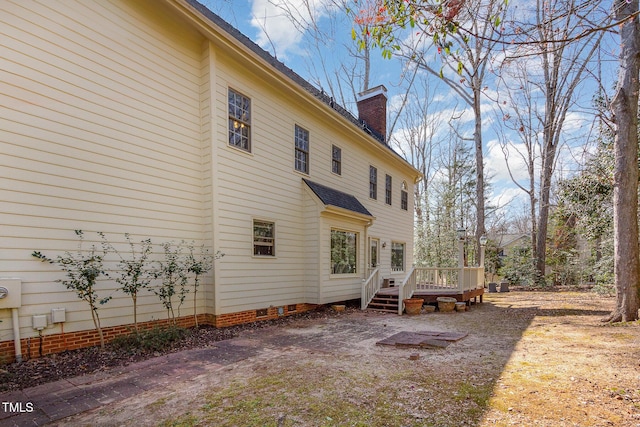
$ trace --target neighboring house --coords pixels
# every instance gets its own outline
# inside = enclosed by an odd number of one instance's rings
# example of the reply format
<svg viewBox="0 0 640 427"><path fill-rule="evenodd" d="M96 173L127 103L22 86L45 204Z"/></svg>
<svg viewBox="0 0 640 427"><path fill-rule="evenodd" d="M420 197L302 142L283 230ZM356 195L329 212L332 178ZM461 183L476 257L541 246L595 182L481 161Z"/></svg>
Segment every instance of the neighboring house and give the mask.
<svg viewBox="0 0 640 427"><path fill-rule="evenodd" d="M404 278L413 261L413 188L421 174L385 144L386 90L381 86L361 95L358 120L195 0L129 0L66 2L30 2L6 0L0 2L0 151L1 237L0 278L17 278L21 300L17 309L7 309L0 298L0 357L13 354L15 315L23 353L38 354L38 331L33 328L33 315L45 315L47 326L42 330L44 354L96 343L90 309L59 282L64 274L53 265L43 264L30 255L35 249L52 257L77 248L74 229L104 233L121 245L127 232L135 242L149 237L154 242L190 240L224 254L200 289L197 311L201 322L224 326L308 310L316 305L360 298L362 282L373 265L381 270L380 278ZM126 330L133 321L130 301L113 280L100 282L100 292L112 295L114 299L99 309L107 338ZM167 316L157 297L146 290L139 298L139 322L154 322ZM181 308L181 325L193 321L191 293ZM65 308L64 322L52 324L51 309Z"/></svg>
<svg viewBox="0 0 640 427"><path fill-rule="evenodd" d="M516 233L512 234L502 234L494 236L492 239L496 244L498 252L498 256L502 257L506 257L510 255L515 247L527 247L531 245L531 238L530 234Z"/></svg>
<svg viewBox="0 0 640 427"><path fill-rule="evenodd" d="M531 240L530 234L518 233L505 233L503 234L494 234L489 236L489 240L495 245L497 256L501 259L501 263L504 263L504 259L513 253L514 248L519 247L529 247ZM491 268L490 271L486 271L486 279L490 282L499 282L504 278Z"/></svg>

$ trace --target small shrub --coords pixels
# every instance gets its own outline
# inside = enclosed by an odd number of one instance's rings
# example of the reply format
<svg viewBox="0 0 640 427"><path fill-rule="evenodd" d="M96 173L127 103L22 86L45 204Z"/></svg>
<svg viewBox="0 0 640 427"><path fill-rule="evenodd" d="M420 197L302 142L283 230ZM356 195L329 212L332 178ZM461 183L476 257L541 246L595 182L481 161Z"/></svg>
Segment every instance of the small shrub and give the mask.
<svg viewBox="0 0 640 427"><path fill-rule="evenodd" d="M156 262L158 266L155 275L156 278L160 278L162 283L158 286L151 289L156 294L167 311L167 318L176 326L176 317L173 298L177 295L179 302L178 309L183 303L189 291L187 287L188 278L187 274L188 272L182 254L182 246L179 245L174 248L173 242L168 242L163 244L164 256L164 260Z"/></svg>
<svg viewBox="0 0 640 427"><path fill-rule="evenodd" d="M66 274L67 279L63 280L56 280L67 287L67 289L75 291L78 298L85 301L89 304L94 325L99 335L101 348L104 348L104 338L100 323L98 311L98 305L103 305L111 299L111 295L100 299L96 290L96 283L101 276L109 277L104 268L103 263L106 253L104 249L102 254L98 253L94 244L88 252L82 250L82 244L84 240L84 234L82 230L75 230L75 234L79 238L78 249L75 254L68 252L58 256L54 259L48 257L38 251L34 251L31 255L42 261L58 265Z"/></svg>
<svg viewBox="0 0 640 427"><path fill-rule="evenodd" d="M195 253L194 242L187 245L188 253L186 258L185 265L188 273L193 274L194 278L193 288L194 287L193 307L195 326L198 327L197 314L197 293L201 277L209 272L213 267L213 261L225 255L219 251L213 256L209 252L207 248L203 245L200 248L199 254Z"/></svg>
<svg viewBox="0 0 640 427"><path fill-rule="evenodd" d="M119 259L118 265L119 271L119 275L115 280L120 285L123 292L131 297L133 306L133 314L135 330L138 331L137 310L137 299L138 295L141 290L149 287L154 276L150 269L150 262L149 258L152 252L152 245L150 239L140 241L139 248L132 242L129 234L125 232L125 238L128 243L130 251L130 255L124 256L107 241L106 237L103 233L99 233L103 240L102 246L105 252L109 250L118 255Z"/></svg>

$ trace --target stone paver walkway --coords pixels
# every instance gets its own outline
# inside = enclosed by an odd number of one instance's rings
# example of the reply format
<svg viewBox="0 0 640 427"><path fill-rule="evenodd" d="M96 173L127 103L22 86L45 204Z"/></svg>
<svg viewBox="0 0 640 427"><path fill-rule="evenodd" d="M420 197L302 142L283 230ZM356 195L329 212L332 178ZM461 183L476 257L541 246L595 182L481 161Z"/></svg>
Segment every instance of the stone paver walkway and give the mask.
<svg viewBox="0 0 640 427"><path fill-rule="evenodd" d="M244 345L242 340L232 339L219 342L209 348L189 350L157 357L107 371L61 380L22 390L0 393L0 426L7 427L41 426L67 417L119 401L158 387L163 387L174 382L187 380L202 374L217 371L228 365L254 356L260 349L255 346Z"/></svg>
<svg viewBox="0 0 640 427"><path fill-rule="evenodd" d="M343 350L352 347L357 341L378 339L397 330L386 323L372 323L364 320L368 314L358 314L342 319L337 318L311 322L305 329L293 328L271 327L244 332L241 336L228 340L212 343L211 347L189 350L157 357L106 371L62 380L18 391L0 393L0 427L17 426L67 425L64 418L130 398L139 394L180 382L184 382L204 374L208 374L224 369L229 365L260 355L271 349L299 348L314 352L338 348ZM384 317L375 314L376 318L392 320L396 316Z"/></svg>

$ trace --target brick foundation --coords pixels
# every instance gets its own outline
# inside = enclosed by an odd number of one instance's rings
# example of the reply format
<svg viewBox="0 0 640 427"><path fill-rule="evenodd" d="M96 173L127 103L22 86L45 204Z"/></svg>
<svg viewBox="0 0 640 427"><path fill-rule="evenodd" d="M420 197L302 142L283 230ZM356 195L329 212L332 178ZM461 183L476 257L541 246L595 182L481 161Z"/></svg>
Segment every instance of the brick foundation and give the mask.
<svg viewBox="0 0 640 427"><path fill-rule="evenodd" d="M68 333L44 334L41 342L40 337L22 338L21 345L23 360L34 358L50 354L87 347L99 345L99 336L97 331L93 329ZM278 307L271 307L266 309L266 316L257 316L259 310L251 310L215 316L211 314L198 314L198 325L212 325L219 328L265 320L270 320L281 317L313 310L318 305L308 304L295 304L295 311L292 305L282 307L283 315L278 315ZM0 364L15 362L14 343L12 339L8 341L0 341ZM102 328L105 342L109 342L119 335L127 334L134 328L133 324ZM138 323L138 327L143 330L170 325L169 319L158 320ZM185 316L175 319L178 326L186 328L195 326L194 316Z"/></svg>
<svg viewBox="0 0 640 427"><path fill-rule="evenodd" d="M295 310L289 310L289 306L282 307L283 311L282 315L278 315L278 307L271 307L266 310L266 316L258 316L258 310L251 310L226 314L222 315L216 316L213 325L218 328L225 327L258 321L276 319L283 316L314 310L318 306L313 304L295 304Z"/></svg>

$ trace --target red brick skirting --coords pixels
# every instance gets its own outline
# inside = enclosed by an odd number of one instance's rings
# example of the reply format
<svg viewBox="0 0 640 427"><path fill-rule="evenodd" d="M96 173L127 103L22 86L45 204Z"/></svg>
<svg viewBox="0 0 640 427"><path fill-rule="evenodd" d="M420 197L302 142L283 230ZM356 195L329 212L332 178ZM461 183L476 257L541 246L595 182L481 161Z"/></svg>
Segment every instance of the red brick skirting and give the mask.
<svg viewBox="0 0 640 427"><path fill-rule="evenodd" d="M21 346L23 360L40 357L49 354L70 350L99 345L99 335L95 329L67 333L45 334L41 337L21 338ZM308 311L315 309L318 305L308 304L297 304L283 307L272 307L261 310L251 310L215 316L211 314L198 314L198 325L212 325L219 328L265 320L271 320L280 317ZM125 325L103 328L104 342L109 342L117 336L130 333L134 327L133 323ZM0 341L0 363L12 363L15 359L14 340ZM144 330L169 325L169 319L164 319L138 323L139 328ZM185 316L176 319L177 326L186 328L195 326L194 316ZM278 309L282 310L280 315Z"/></svg>
<svg viewBox="0 0 640 427"><path fill-rule="evenodd" d="M310 304L295 304L295 310L289 310L290 306L278 307L272 307L262 310L251 310L215 316L214 325L219 328L224 327L264 320L271 320L283 316L310 311L316 308L318 305ZM266 312L265 315L260 315L259 311ZM283 310L282 314L279 314L279 309Z"/></svg>

